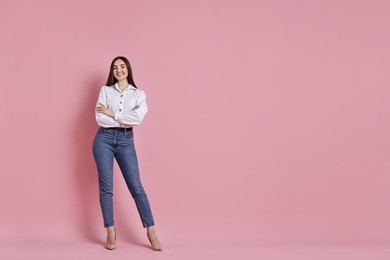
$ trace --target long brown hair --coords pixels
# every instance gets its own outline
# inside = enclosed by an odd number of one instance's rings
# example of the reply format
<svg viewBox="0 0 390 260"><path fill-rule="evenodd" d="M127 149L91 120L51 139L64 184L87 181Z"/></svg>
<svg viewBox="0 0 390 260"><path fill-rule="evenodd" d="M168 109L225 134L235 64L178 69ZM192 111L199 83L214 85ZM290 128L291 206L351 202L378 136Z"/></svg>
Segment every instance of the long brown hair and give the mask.
<svg viewBox="0 0 390 260"><path fill-rule="evenodd" d="M115 61L119 60L119 59L123 61L127 67L128 73L127 79L129 83L130 84L136 88L138 88L137 87L134 82L132 72L132 70L129 62L128 59L122 56L118 56L114 58L111 64L109 74L107 81L106 86L110 86L114 85L117 81L113 73L113 68Z"/></svg>

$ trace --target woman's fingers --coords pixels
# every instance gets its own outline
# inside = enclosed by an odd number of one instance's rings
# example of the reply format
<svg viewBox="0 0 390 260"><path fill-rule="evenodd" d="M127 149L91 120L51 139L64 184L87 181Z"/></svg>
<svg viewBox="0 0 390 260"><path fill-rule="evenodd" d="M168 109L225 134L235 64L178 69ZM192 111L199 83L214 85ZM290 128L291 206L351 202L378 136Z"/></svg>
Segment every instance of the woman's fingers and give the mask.
<svg viewBox="0 0 390 260"><path fill-rule="evenodd" d="M96 111L102 113L104 113L107 108L103 107L105 106L98 105L96 108Z"/></svg>
<svg viewBox="0 0 390 260"><path fill-rule="evenodd" d="M103 112L107 109L103 104L99 103L98 104L96 108L96 111L99 112Z"/></svg>

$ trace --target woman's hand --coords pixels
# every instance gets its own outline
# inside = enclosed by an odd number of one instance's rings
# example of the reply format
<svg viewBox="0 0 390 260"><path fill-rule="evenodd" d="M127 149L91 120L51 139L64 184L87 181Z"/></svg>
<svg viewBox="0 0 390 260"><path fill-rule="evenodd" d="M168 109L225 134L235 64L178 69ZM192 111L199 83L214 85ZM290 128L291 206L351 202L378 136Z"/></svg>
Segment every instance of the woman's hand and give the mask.
<svg viewBox="0 0 390 260"><path fill-rule="evenodd" d="M102 104L100 102L96 108L96 111L99 113L101 113L113 118L115 117L115 114L109 109L105 106Z"/></svg>

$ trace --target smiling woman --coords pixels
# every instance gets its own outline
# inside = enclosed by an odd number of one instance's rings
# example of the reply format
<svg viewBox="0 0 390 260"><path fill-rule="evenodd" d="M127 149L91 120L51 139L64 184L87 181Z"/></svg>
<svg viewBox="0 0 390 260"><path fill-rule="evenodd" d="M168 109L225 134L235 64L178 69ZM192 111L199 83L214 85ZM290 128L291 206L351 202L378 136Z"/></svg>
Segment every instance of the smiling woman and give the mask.
<svg viewBox="0 0 390 260"><path fill-rule="evenodd" d="M138 89L135 84L133 79L131 67L129 61L124 57L117 57L112 61L108 78L106 85L102 87L98 99L96 109L96 121L100 127L95 137L93 144L93 152L98 172L100 203L104 222L104 226L107 230L106 248L112 250L116 248L116 231L114 226L113 207L113 164L115 158L120 168L128 188L135 202L143 225L147 230L147 236L154 250L161 251L161 244L156 235L154 225L154 220L148 198L145 192L140 178L137 157L134 144L133 126L140 125L147 111L146 97L144 91Z"/></svg>

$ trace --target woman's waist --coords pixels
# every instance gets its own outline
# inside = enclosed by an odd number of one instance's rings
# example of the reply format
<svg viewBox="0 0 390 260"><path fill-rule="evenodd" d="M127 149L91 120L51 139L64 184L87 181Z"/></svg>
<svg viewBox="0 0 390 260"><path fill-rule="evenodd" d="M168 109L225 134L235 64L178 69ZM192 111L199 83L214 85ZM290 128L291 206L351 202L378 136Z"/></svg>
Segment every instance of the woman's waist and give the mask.
<svg viewBox="0 0 390 260"><path fill-rule="evenodd" d="M110 131L125 132L129 132L133 131L133 127L101 127L100 126L99 131Z"/></svg>

